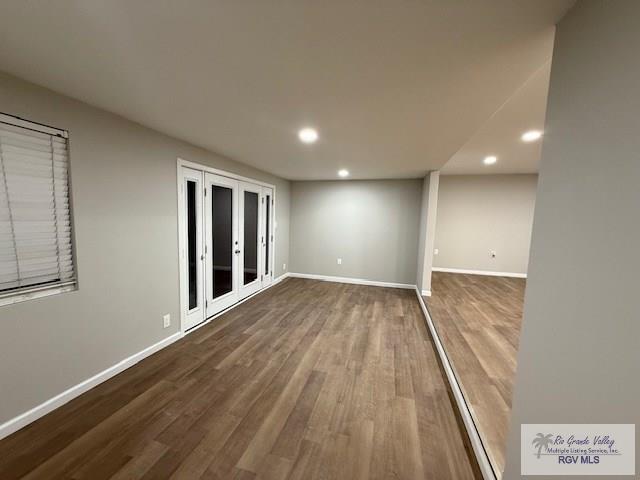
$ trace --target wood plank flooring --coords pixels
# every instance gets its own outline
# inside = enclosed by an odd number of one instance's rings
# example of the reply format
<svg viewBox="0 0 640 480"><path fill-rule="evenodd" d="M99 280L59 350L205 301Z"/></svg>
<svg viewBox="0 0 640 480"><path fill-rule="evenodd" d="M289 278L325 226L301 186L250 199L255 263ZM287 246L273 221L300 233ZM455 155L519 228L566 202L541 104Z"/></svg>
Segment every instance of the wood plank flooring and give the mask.
<svg viewBox="0 0 640 480"><path fill-rule="evenodd" d="M526 279L432 272L432 296L424 298L433 321L467 400L495 470L501 473L504 469L507 437L511 412L512 395L521 325Z"/></svg>
<svg viewBox="0 0 640 480"><path fill-rule="evenodd" d="M481 477L471 457L413 291L333 283L291 278L253 298L200 329L0 442L0 479L54 479L385 479L469 479Z"/></svg>

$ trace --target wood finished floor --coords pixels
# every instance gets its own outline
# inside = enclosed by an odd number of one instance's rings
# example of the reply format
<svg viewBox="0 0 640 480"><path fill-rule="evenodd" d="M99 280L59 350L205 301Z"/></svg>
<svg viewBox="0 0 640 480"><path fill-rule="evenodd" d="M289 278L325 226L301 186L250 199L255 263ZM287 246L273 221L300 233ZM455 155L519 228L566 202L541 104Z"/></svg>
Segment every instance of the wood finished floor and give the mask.
<svg viewBox="0 0 640 480"><path fill-rule="evenodd" d="M414 291L332 283L292 278L262 293L177 342L0 442L0 478L57 479L287 479L466 479L481 478L467 448Z"/></svg>
<svg viewBox="0 0 640 480"><path fill-rule="evenodd" d="M430 314L467 400L494 468L499 472L503 472L505 464L506 442L511 412L512 396L521 326L526 279L434 272L432 276L432 296L425 298Z"/></svg>

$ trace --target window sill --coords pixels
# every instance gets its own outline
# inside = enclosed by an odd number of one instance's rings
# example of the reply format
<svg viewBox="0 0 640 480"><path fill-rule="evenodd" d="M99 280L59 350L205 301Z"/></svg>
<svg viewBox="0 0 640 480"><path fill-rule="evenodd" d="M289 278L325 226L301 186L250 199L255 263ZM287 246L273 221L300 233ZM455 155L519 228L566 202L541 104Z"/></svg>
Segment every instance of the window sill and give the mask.
<svg viewBox="0 0 640 480"><path fill-rule="evenodd" d="M26 289L16 292L8 293L0 296L0 306L10 305L30 300L68 292L73 291L77 289L77 283L74 281L61 284L56 284L42 287L38 287L31 289Z"/></svg>

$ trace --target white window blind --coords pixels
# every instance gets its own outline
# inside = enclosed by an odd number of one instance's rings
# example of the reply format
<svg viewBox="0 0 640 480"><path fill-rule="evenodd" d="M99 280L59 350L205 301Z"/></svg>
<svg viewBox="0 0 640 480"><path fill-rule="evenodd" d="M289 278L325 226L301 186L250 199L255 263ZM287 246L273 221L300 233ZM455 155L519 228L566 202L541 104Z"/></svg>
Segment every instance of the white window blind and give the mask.
<svg viewBox="0 0 640 480"><path fill-rule="evenodd" d="M19 120L10 123L8 115L1 115L0 120L0 295L19 293L36 288L71 284L75 282L73 259L68 173L68 144L65 132Z"/></svg>

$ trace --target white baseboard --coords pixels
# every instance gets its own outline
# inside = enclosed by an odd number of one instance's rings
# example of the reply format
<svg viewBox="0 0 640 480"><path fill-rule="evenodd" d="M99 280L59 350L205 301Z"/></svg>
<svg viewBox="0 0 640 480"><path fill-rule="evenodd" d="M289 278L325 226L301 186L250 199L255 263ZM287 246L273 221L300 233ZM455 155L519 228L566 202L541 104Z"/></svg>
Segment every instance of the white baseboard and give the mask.
<svg viewBox="0 0 640 480"><path fill-rule="evenodd" d="M304 278L313 278L330 281L402 288L415 288L415 286L337 277L329 277L301 274L295 274L287 272L273 280L272 284L249 296L218 315L214 316L188 332L178 332L132 355L91 377L53 397L37 406L0 425L0 440L12 434L98 385L104 382L139 362L145 358L177 341L187 334L192 332L205 325L218 316L225 313L241 304L245 301L292 276L296 276Z"/></svg>
<svg viewBox="0 0 640 480"><path fill-rule="evenodd" d="M416 289L415 285L398 283L386 282L354 278L322 275L290 272L288 275L291 277L312 279L331 282L342 283L355 284L373 286L409 289Z"/></svg>
<svg viewBox="0 0 640 480"><path fill-rule="evenodd" d="M496 480L497 477L492 466L487 452L483 444L467 403L458 381L434 324L431 318L418 288L416 287L415 291L429 330L435 344L437 353L440 359L464 424L481 472L483 476L484 480Z"/></svg>
<svg viewBox="0 0 640 480"><path fill-rule="evenodd" d="M178 340L183 336L182 332L178 332L128 357L114 365L70 388L52 398L14 418L9 420L0 426L0 439L4 438L72 400L87 391L127 369L147 357Z"/></svg>
<svg viewBox="0 0 640 480"><path fill-rule="evenodd" d="M274 279L272 286L273 285L282 281L290 276L290 274L291 273L287 272L282 275Z"/></svg>
<svg viewBox="0 0 640 480"><path fill-rule="evenodd" d="M422 290L421 292L422 296L431 296L431 291L429 290Z"/></svg>
<svg viewBox="0 0 640 480"><path fill-rule="evenodd" d="M178 332L154 344L106 369L99 373L68 389L39 405L0 425L0 440L8 436L45 415L58 408L91 389L136 364L145 358L179 340L186 334L190 333L205 325L218 316L216 315L186 333ZM279 283L290 276L288 272L273 280L272 284L251 295L222 312L220 315L237 306L254 296Z"/></svg>
<svg viewBox="0 0 640 480"><path fill-rule="evenodd" d="M435 267L431 270L437 272L455 273L476 275L495 276L505 277L520 278L527 278L527 273L502 272L478 270L461 269L451 268Z"/></svg>

